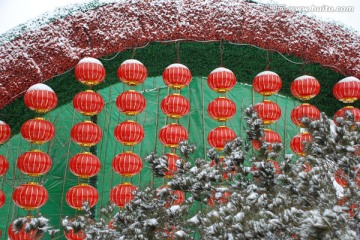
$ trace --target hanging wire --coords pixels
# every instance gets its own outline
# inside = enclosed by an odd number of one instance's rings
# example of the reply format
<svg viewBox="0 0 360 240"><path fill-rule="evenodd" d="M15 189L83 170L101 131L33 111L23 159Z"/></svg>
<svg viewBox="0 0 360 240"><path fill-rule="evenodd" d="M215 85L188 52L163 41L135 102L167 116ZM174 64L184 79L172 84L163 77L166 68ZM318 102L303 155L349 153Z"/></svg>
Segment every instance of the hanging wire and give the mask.
<svg viewBox="0 0 360 240"><path fill-rule="evenodd" d="M176 59L177 63L180 63L180 41L177 41L176 46L176 51L177 61Z"/></svg>
<svg viewBox="0 0 360 240"><path fill-rule="evenodd" d="M220 50L220 67L223 67L223 43L222 45L223 42L221 38L219 46Z"/></svg>
<svg viewBox="0 0 360 240"><path fill-rule="evenodd" d="M266 51L267 56L267 60L266 71L268 71L270 67L270 62L269 51Z"/></svg>
<svg viewBox="0 0 360 240"><path fill-rule="evenodd" d="M136 45L133 49L132 56L131 54L131 59L134 59L135 57L136 52L137 48L137 47Z"/></svg>

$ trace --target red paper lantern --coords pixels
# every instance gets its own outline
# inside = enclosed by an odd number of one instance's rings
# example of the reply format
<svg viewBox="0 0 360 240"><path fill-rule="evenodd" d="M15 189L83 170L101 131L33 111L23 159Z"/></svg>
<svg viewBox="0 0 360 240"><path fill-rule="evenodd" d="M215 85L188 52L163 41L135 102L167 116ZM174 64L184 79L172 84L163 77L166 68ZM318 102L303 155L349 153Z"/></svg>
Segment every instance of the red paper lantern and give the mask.
<svg viewBox="0 0 360 240"><path fill-rule="evenodd" d="M307 103L304 103L294 108L291 113L291 119L294 124L300 127L304 127L304 126L301 121L302 118L306 117L310 119L311 121L315 121L320 119L320 111L314 106Z"/></svg>
<svg viewBox="0 0 360 240"><path fill-rule="evenodd" d="M337 126L338 125L337 118L341 117L345 119L346 119L346 112L348 111L353 114L354 121L356 122L360 122L360 109L352 106L347 106L337 111L334 116L334 122Z"/></svg>
<svg viewBox="0 0 360 240"><path fill-rule="evenodd" d="M334 96L340 101L344 102L345 103L351 103L355 101L360 98L360 80L354 77L346 77L334 85L333 92Z"/></svg>
<svg viewBox="0 0 360 240"><path fill-rule="evenodd" d="M269 96L275 94L281 89L282 85L282 81L280 77L275 73L270 71L264 71L255 76L255 77L252 84L255 91L260 94L265 96Z"/></svg>
<svg viewBox="0 0 360 240"><path fill-rule="evenodd" d="M305 162L307 163L303 164L303 171L307 173L312 169L312 167L309 163Z"/></svg>
<svg viewBox="0 0 360 240"><path fill-rule="evenodd" d="M118 185L113 188L112 189L110 193L110 200L118 206L122 208L123 207L132 200L134 196L134 192L137 191L137 187L129 183L123 183Z"/></svg>
<svg viewBox="0 0 360 240"><path fill-rule="evenodd" d="M231 100L227 98L223 97L218 97L210 102L208 106L207 111L210 117L218 121L226 121L232 118L236 113L236 107L235 103Z"/></svg>
<svg viewBox="0 0 360 240"><path fill-rule="evenodd" d="M166 115L171 118L175 118L177 119L182 117L188 114L190 109L190 104L189 100L177 93L173 93L173 94L166 96L161 102L161 109L164 113Z"/></svg>
<svg viewBox="0 0 360 240"><path fill-rule="evenodd" d="M87 237L86 233L82 230L80 230L76 232L74 230L70 230L64 234L66 239L69 240L83 240L87 239Z"/></svg>
<svg viewBox="0 0 360 240"><path fill-rule="evenodd" d="M345 210L343 211L348 213L350 218L353 218L354 217L356 212L360 210L357 204L349 204L348 210ZM349 198L347 197L343 197L338 200L338 205L340 206L344 206L349 200Z"/></svg>
<svg viewBox="0 0 360 240"><path fill-rule="evenodd" d="M0 156L0 177L5 175L9 168L9 163L5 156L1 155Z"/></svg>
<svg viewBox="0 0 360 240"><path fill-rule="evenodd" d="M347 178L348 178L344 171L342 169L338 169L335 173L335 180L339 185L343 187L347 187L349 186L348 183Z"/></svg>
<svg viewBox="0 0 360 240"><path fill-rule="evenodd" d="M270 163L272 166L274 170L274 174L277 175L282 173L281 168L281 167L278 162L274 161L276 160L269 159L265 161L267 162L265 163ZM258 171L258 168L253 164L251 168L251 171Z"/></svg>
<svg viewBox="0 0 360 240"><path fill-rule="evenodd" d="M100 170L101 166L101 163L98 157L89 152L84 152L75 155L70 159L69 164L70 171L76 176L80 177L81 178L89 178L94 176L97 175Z"/></svg>
<svg viewBox="0 0 360 240"><path fill-rule="evenodd" d="M53 139L55 135L55 129L52 123L42 118L34 118L36 119L31 119L27 121L22 125L21 129L21 133L24 139L34 144L42 144L49 141Z"/></svg>
<svg viewBox="0 0 360 240"><path fill-rule="evenodd" d="M231 70L221 67L214 69L209 75L207 79L208 85L212 90L217 92L222 93L226 92L230 90L235 86L236 82L236 76Z"/></svg>
<svg viewBox="0 0 360 240"><path fill-rule="evenodd" d="M159 134L159 138L162 144L166 146L171 148L175 148L178 147L178 146L181 141L185 141L188 140L188 133L186 129L184 127L177 123L172 123L170 124L165 126L160 129Z"/></svg>
<svg viewBox="0 0 360 240"><path fill-rule="evenodd" d="M41 185L37 184L39 183L30 182L30 183L23 184L18 187L16 187L13 193L12 198L15 204L19 207L24 209L25 210L33 210L42 207L47 202L48 198L48 193L46 189L46 188Z"/></svg>
<svg viewBox="0 0 360 240"><path fill-rule="evenodd" d="M83 183L75 186L69 189L66 194L66 201L69 206L75 209L80 210L82 209L84 203L87 202L90 208L95 206L98 201L99 196L98 193L97 189L92 186Z"/></svg>
<svg viewBox="0 0 360 240"><path fill-rule="evenodd" d="M138 85L143 83L146 79L148 75L148 73L146 67L139 61L134 59L130 59L125 61L119 66L117 73L119 79L126 84L131 85Z"/></svg>
<svg viewBox="0 0 360 240"><path fill-rule="evenodd" d="M6 201L6 197L3 191L1 189L0 192L0 208L4 205Z"/></svg>
<svg viewBox="0 0 360 240"><path fill-rule="evenodd" d="M281 116L281 109L279 105L269 100L265 100L255 105L254 107L256 110L258 114L258 117L262 119L264 125L268 125L273 123L279 120Z"/></svg>
<svg viewBox="0 0 360 240"><path fill-rule="evenodd" d="M71 130L71 139L77 144L84 147L88 147L93 146L99 143L102 138L102 131L100 127L96 124L90 121L85 121L81 122L73 126Z"/></svg>
<svg viewBox="0 0 360 240"><path fill-rule="evenodd" d="M116 105L119 110L127 115L132 116L136 115L140 113L145 109L146 105L146 99L141 93L137 92L134 90L129 90L122 93L117 97L116 101Z"/></svg>
<svg viewBox="0 0 360 240"><path fill-rule="evenodd" d="M312 135L306 132L303 132L299 134L295 136L294 136L290 142L290 147L292 151L300 156L305 156L306 154L304 151L304 142L311 142L312 140Z"/></svg>
<svg viewBox="0 0 360 240"><path fill-rule="evenodd" d="M105 69L100 61L94 58L86 57L79 61L79 62L75 68L75 76L77 80L86 85L91 86L96 85L104 81L105 77L106 74Z"/></svg>
<svg viewBox="0 0 360 240"><path fill-rule="evenodd" d="M224 168L228 168L227 164L224 161L223 163L224 157L222 156L221 155L218 163L223 169L223 177L225 180L229 179L230 175L235 176L235 175L237 171L237 167L235 166L234 165L235 170L229 170L225 171ZM216 165L216 163L213 159L210 163L210 167L212 167Z"/></svg>
<svg viewBox="0 0 360 240"><path fill-rule="evenodd" d="M121 123L115 127L114 133L115 137L118 141L126 146L132 146L139 143L143 140L144 136L144 131L143 127L139 124L131 120L128 120Z"/></svg>
<svg viewBox="0 0 360 240"><path fill-rule="evenodd" d="M223 150L226 143L231 141L235 139L237 137L236 136L235 132L231 129L225 126L219 126L210 131L208 135L207 140L210 146L215 148L221 151Z"/></svg>
<svg viewBox="0 0 360 240"><path fill-rule="evenodd" d="M17 162L17 166L22 173L30 176L35 177L45 174L51 169L52 165L52 161L49 155L39 150L33 150L24 153L20 155Z"/></svg>
<svg viewBox="0 0 360 240"><path fill-rule="evenodd" d="M0 120L0 144L3 144L4 143L10 138L11 134L11 130L10 126L6 123Z"/></svg>
<svg viewBox="0 0 360 240"><path fill-rule="evenodd" d="M25 92L24 99L25 105L32 110L40 113L44 113L54 109L56 107L58 100L56 95L54 91L48 86L44 84L40 83L39 83L32 86Z"/></svg>
<svg viewBox="0 0 360 240"><path fill-rule="evenodd" d="M101 95L91 90L86 90L75 95L73 99L73 105L75 110L86 116L92 116L97 115L101 112L104 107L104 101Z"/></svg>
<svg viewBox="0 0 360 240"><path fill-rule="evenodd" d="M217 192L219 193L214 192L211 198L209 198L208 203L209 206L214 206L215 204L219 204L223 205L227 203L228 201L228 199L231 195L231 193L227 191L223 192Z"/></svg>
<svg viewBox="0 0 360 240"><path fill-rule="evenodd" d="M33 229L27 232L25 229L26 228L26 224L25 223L20 231L15 231L13 224L13 223L9 226L8 231L8 238L11 240L38 240L42 238L43 236L43 234L37 234L38 230L39 229ZM30 218L28 218L27 223L29 223L30 222Z"/></svg>
<svg viewBox="0 0 360 240"><path fill-rule="evenodd" d="M297 98L301 100L308 100L316 96L320 91L320 84L318 80L311 76L305 75L295 79L291 84L290 89L292 94Z"/></svg>
<svg viewBox="0 0 360 240"><path fill-rule="evenodd" d="M126 151L115 156L112 163L112 167L115 172L125 177L132 177L132 176L137 174L141 171L143 166L142 159L137 154L133 153L130 151Z"/></svg>
<svg viewBox="0 0 360 240"><path fill-rule="evenodd" d="M162 76L163 78L164 83L169 87L176 89L181 89L187 86L188 86L192 79L192 75L189 69L185 66L181 64L177 63L176 64L172 64L167 67L164 71Z"/></svg>
<svg viewBox="0 0 360 240"><path fill-rule="evenodd" d="M167 157L168 161L168 171L164 172L166 178L172 178L174 174L176 174L178 170L177 168L176 161L182 159L174 153L168 153L164 155Z"/></svg>
<svg viewBox="0 0 360 240"><path fill-rule="evenodd" d="M174 205L180 205L184 202L185 198L185 193L179 190L172 190L168 184L157 189L157 195L159 195L160 191L164 190L162 189L167 189L167 190L169 194L170 195L168 199L166 199L165 207L167 208Z"/></svg>
<svg viewBox="0 0 360 240"><path fill-rule="evenodd" d="M271 151L272 149L272 144L282 143L282 140L279 134L274 131L270 129L264 129L265 137L262 137L259 139L271 145L268 146L268 151ZM260 141L254 140L252 141L252 145L255 150L259 150L261 146L262 145Z"/></svg>

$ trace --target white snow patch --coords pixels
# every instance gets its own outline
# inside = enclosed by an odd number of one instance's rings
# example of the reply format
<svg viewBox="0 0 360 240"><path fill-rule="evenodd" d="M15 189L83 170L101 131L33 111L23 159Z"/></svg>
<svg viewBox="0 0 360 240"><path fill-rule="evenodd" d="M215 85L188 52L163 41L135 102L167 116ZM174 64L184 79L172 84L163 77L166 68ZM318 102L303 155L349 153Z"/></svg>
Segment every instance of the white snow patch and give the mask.
<svg viewBox="0 0 360 240"><path fill-rule="evenodd" d="M97 59L90 57L86 57L82 59L79 61L79 65L81 63L93 63L98 64L102 66L104 65Z"/></svg>
<svg viewBox="0 0 360 240"><path fill-rule="evenodd" d="M130 64L134 63L143 65L141 62L135 59L129 59L127 60L126 60L120 65L125 64Z"/></svg>
<svg viewBox="0 0 360 240"><path fill-rule="evenodd" d="M200 223L199 219L197 215L196 215L187 221L190 223L192 223L196 225Z"/></svg>
<svg viewBox="0 0 360 240"><path fill-rule="evenodd" d="M188 69L185 65L178 63L173 64L169 65L166 69L174 68L179 67L180 68L184 68Z"/></svg>
<svg viewBox="0 0 360 240"><path fill-rule="evenodd" d="M53 89L46 85L41 83L40 83L33 85L30 87L29 88L27 91L34 90L43 90L47 91L54 92Z"/></svg>
<svg viewBox="0 0 360 240"><path fill-rule="evenodd" d="M256 76L268 75L274 75L278 76L279 75L274 72L270 71L262 71L264 72L261 72L255 76L258 77Z"/></svg>
<svg viewBox="0 0 360 240"><path fill-rule="evenodd" d="M228 72L233 73L231 70L223 67L220 67L215 69L210 73L213 74L211 73L224 72Z"/></svg>
<svg viewBox="0 0 360 240"><path fill-rule="evenodd" d="M6 123L5 122L0 120L0 125L6 125Z"/></svg>
<svg viewBox="0 0 360 240"><path fill-rule="evenodd" d="M300 81L308 79L313 79L317 80L313 77L308 75L305 75L301 76L295 79L294 81Z"/></svg>
<svg viewBox="0 0 360 240"><path fill-rule="evenodd" d="M352 81L359 82L360 84L360 80L358 78L351 76L349 77L347 77L339 81L339 83L342 82L354 82Z"/></svg>

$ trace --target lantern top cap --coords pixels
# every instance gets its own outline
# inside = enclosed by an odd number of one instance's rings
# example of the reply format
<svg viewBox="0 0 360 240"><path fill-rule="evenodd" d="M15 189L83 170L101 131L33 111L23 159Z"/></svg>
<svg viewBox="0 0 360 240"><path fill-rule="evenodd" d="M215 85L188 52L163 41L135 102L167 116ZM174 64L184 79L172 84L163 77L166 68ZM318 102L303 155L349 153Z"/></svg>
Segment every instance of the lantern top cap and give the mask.
<svg viewBox="0 0 360 240"><path fill-rule="evenodd" d="M179 63L176 63L174 64L169 65L166 69L178 67L189 69L184 65Z"/></svg>
<svg viewBox="0 0 360 240"><path fill-rule="evenodd" d="M257 76L268 75L274 75L278 76L279 75L274 72L270 71L264 71L262 72L261 72L255 76L259 77Z"/></svg>
<svg viewBox="0 0 360 240"><path fill-rule="evenodd" d="M355 81L360 83L360 80L358 78L351 76L349 77L347 77L339 81L340 82L350 82Z"/></svg>
<svg viewBox="0 0 360 240"><path fill-rule="evenodd" d="M97 59L90 57L86 57L82 59L81 59L78 64L83 63L93 63L98 64L102 66L104 65Z"/></svg>
<svg viewBox="0 0 360 240"><path fill-rule="evenodd" d="M141 62L135 59L127 59L129 60L125 60L122 64L129 64L134 63L143 65Z"/></svg>
<svg viewBox="0 0 360 240"><path fill-rule="evenodd" d="M33 86L29 87L27 91L34 90L43 90L47 91L54 92L53 89L46 85L41 83L37 83L39 84L31 85Z"/></svg>
<svg viewBox="0 0 360 240"><path fill-rule="evenodd" d="M3 122L5 121L0 120L0 125L7 125L7 123Z"/></svg>
<svg viewBox="0 0 360 240"><path fill-rule="evenodd" d="M231 70L223 67L220 67L215 69L210 73L213 74L211 73L222 72L228 72L233 73Z"/></svg>
<svg viewBox="0 0 360 240"><path fill-rule="evenodd" d="M313 79L317 79L315 77L307 75L303 75L303 76L298 77L293 81L300 81L305 80L310 78Z"/></svg>

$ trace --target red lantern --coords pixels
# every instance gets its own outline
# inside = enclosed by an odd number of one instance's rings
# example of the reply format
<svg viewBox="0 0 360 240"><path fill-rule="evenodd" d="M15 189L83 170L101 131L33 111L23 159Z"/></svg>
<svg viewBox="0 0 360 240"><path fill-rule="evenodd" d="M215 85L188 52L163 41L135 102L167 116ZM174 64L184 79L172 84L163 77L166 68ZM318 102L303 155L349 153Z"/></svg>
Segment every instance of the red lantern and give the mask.
<svg viewBox="0 0 360 240"><path fill-rule="evenodd" d="M159 138L162 144L163 144L168 147L173 148L179 147L178 146L181 141L185 141L188 140L188 133L186 129L184 127L177 123L172 123L170 124L165 126L160 129L159 134Z"/></svg>
<svg viewBox="0 0 360 240"><path fill-rule="evenodd" d="M52 161L49 155L39 150L33 150L24 153L20 155L17 162L17 166L22 173L30 176L35 177L45 174L51 169L52 165Z"/></svg>
<svg viewBox="0 0 360 240"><path fill-rule="evenodd" d="M80 177L81 178L89 178L94 176L97 175L100 170L101 166L101 163L98 157L89 152L84 152L75 155L70 159L69 164L70 171L76 176Z"/></svg>
<svg viewBox="0 0 360 240"><path fill-rule="evenodd" d="M312 169L312 167L309 163L305 162L307 163L303 164L303 171L307 173L311 171L310 170Z"/></svg>
<svg viewBox="0 0 360 240"><path fill-rule="evenodd" d="M132 176L137 174L141 171L143 166L142 159L137 154L133 153L130 151L126 151L126 152L116 155L113 160L112 165L113 170L117 173L125 177L132 177Z"/></svg>
<svg viewBox="0 0 360 240"><path fill-rule="evenodd" d="M15 231L13 224L13 223L9 226L8 231L8 238L11 240L38 240L42 238L43 236L43 234L37 234L38 230L39 229L33 229L27 232L25 229L26 228L26 224L25 223L20 231ZM29 223L30 222L30 218L28 218L27 223Z"/></svg>
<svg viewBox="0 0 360 240"><path fill-rule="evenodd" d="M290 142L290 147L292 151L300 156L305 156L306 154L304 151L304 142L311 142L312 140L312 135L306 132L302 132L302 133L295 136L294 136Z"/></svg>
<svg viewBox="0 0 360 240"><path fill-rule="evenodd" d="M4 205L6 201L6 197L3 191L1 189L0 192L0 208Z"/></svg>
<svg viewBox="0 0 360 240"><path fill-rule="evenodd" d="M75 186L69 189L66 194L66 201L69 206L75 209L80 210L82 209L84 203L87 202L90 208L95 206L98 201L99 196L98 193L97 189L92 186L83 183Z"/></svg>
<svg viewBox="0 0 360 240"><path fill-rule="evenodd" d="M115 137L118 141L126 146L132 146L139 143L143 140L144 136L144 131L143 127L139 124L131 120L128 120L121 123L115 127L114 133Z"/></svg>
<svg viewBox="0 0 360 240"><path fill-rule="evenodd" d="M351 103L355 101L360 98L360 80L354 77L348 77L341 80L337 83L335 85L333 89L333 93L336 98L340 101L344 102L345 103Z"/></svg>
<svg viewBox="0 0 360 240"><path fill-rule="evenodd" d="M350 204L348 208L349 208L349 210L345 210L343 211L348 213L350 218L353 218L354 217L356 212L360 210L357 204ZM344 206L349 200L349 198L347 197L343 197L338 200L338 205L340 206Z"/></svg>
<svg viewBox="0 0 360 240"><path fill-rule="evenodd" d="M171 118L180 118L184 116L189 113L190 108L190 104L189 100L177 93L173 93L173 94L166 96L161 102L161 109L164 113L166 115Z"/></svg>
<svg viewBox="0 0 360 240"><path fill-rule="evenodd" d="M228 201L228 199L231 195L231 193L226 191L224 192L217 192L219 193L214 192L211 198L209 198L208 203L209 206L214 206L215 204L219 204L223 205L227 203Z"/></svg>
<svg viewBox="0 0 360 240"><path fill-rule="evenodd" d="M54 91L48 86L44 84L40 83L39 83L32 86L25 92L24 99L25 105L32 110L40 113L44 113L49 111L55 108L57 104L58 100L56 95Z"/></svg>
<svg viewBox="0 0 360 240"><path fill-rule="evenodd" d="M226 143L231 141L235 139L237 137L236 136L235 132L231 129L225 126L219 126L210 131L208 135L207 140L210 146L215 148L221 151L223 150Z"/></svg>
<svg viewBox="0 0 360 240"><path fill-rule="evenodd" d="M338 169L335 173L335 180L340 186L344 187L348 187L349 185L348 186L347 176L343 170L342 169Z"/></svg>
<svg viewBox="0 0 360 240"><path fill-rule="evenodd" d="M234 73L230 70L222 67L219 67L212 71L209 75L207 79L208 85L212 90L217 92L222 93L226 92L230 90L235 86L236 82L236 77Z"/></svg>
<svg viewBox="0 0 360 240"><path fill-rule="evenodd" d="M218 97L210 102L208 106L207 111L210 117L218 121L226 121L232 118L236 113L236 107L235 103L231 100L227 98L223 97Z"/></svg>
<svg viewBox="0 0 360 240"><path fill-rule="evenodd" d="M52 123L42 118L34 118L36 119L31 119L27 121L22 125L21 130L22 137L34 144L42 144L51 140L52 140L55 135L55 129Z"/></svg>
<svg viewBox="0 0 360 240"><path fill-rule="evenodd" d="M100 113L104 107L104 101L101 95L91 90L86 90L86 91L76 94L74 98L73 99L73 105L75 110L86 116L92 116L96 115Z"/></svg>
<svg viewBox="0 0 360 240"><path fill-rule="evenodd" d="M74 230L70 230L66 233L65 234L65 238L68 240L83 240L87 239L87 237L86 233L82 230L80 230L76 232Z"/></svg>
<svg viewBox="0 0 360 240"><path fill-rule="evenodd" d="M308 100L316 96L320 91L320 84L318 80L311 76L305 75L295 79L291 84L290 89L292 94L297 98L301 100Z"/></svg>
<svg viewBox="0 0 360 240"><path fill-rule="evenodd" d="M75 76L77 80L86 85L91 86L96 85L104 81L105 77L106 74L105 69L100 61L94 58L86 57L79 61L79 62L75 68Z"/></svg>
<svg viewBox="0 0 360 240"><path fill-rule="evenodd" d="M146 99L141 93L137 92L134 90L129 90L122 93L117 97L116 101L116 105L119 110L120 111L126 114L126 115L133 116L138 114L144 110L146 106Z"/></svg>
<svg viewBox="0 0 360 240"><path fill-rule="evenodd" d="M274 170L274 174L277 175L282 173L281 168L281 167L278 162L274 161L276 160L269 159L265 161L268 163L272 163L271 164ZM251 171L258 171L258 168L253 164L251 168Z"/></svg>
<svg viewBox="0 0 360 240"><path fill-rule="evenodd" d="M90 121L83 121L73 126L71 130L71 139L77 144L84 147L88 147L93 146L99 143L102 138L102 131L100 127L96 124Z"/></svg>
<svg viewBox="0 0 360 240"><path fill-rule="evenodd" d="M172 178L174 174L176 174L178 170L177 168L176 161L182 159L174 153L168 153L164 155L167 157L168 161L168 171L164 172L166 178Z"/></svg>
<svg viewBox="0 0 360 240"><path fill-rule="evenodd" d="M125 61L119 66L117 73L119 79L126 84L131 85L138 85L143 83L146 79L148 75L148 73L146 67L139 61L134 59L130 59Z"/></svg>
<svg viewBox="0 0 360 240"><path fill-rule="evenodd" d="M279 120L281 116L281 109L279 105L273 102L268 100L265 100L255 105L254 107L256 110L258 114L258 117L262 119L264 125L268 125L273 123Z"/></svg>
<svg viewBox="0 0 360 240"><path fill-rule="evenodd" d="M163 78L164 83L169 87L176 89L181 89L187 86L188 86L192 79L192 75L189 69L185 66L181 64L177 63L178 64L172 64L167 67L164 71L162 76Z"/></svg>
<svg viewBox="0 0 360 240"><path fill-rule="evenodd" d="M282 143L282 140L279 134L274 131L270 129L264 129L265 137L262 137L259 139L271 145L268 146L268 151L271 151L272 149L272 144ZM261 146L262 145L260 141L254 140L252 141L252 145L255 150L259 150Z"/></svg>
<svg viewBox="0 0 360 240"><path fill-rule="evenodd" d="M134 196L134 192L137 191L137 187L129 183L123 183L116 186L111 190L110 195L110 200L118 206L122 208L123 207L132 200Z"/></svg>
<svg viewBox="0 0 360 240"><path fill-rule="evenodd" d="M334 116L334 122L337 126L338 125L337 118L341 117L345 119L346 119L346 112L348 111L353 114L354 121L356 122L360 122L360 109L356 108L352 106L347 106L337 111Z"/></svg>
<svg viewBox="0 0 360 240"><path fill-rule="evenodd" d="M255 77L252 84L255 91L262 95L267 96L269 96L275 94L281 89L282 85L282 81L280 77L275 73L270 71L264 71L255 76Z"/></svg>
<svg viewBox="0 0 360 240"><path fill-rule="evenodd" d="M1 155L0 156L0 177L5 175L9 168L9 164L8 161L5 156Z"/></svg>
<svg viewBox="0 0 360 240"><path fill-rule="evenodd" d="M305 117L310 119L311 121L315 121L320 119L320 111L314 106L307 103L304 103L294 108L291 113L291 119L294 124L300 127L304 127L304 126L301 121L301 119Z"/></svg>
<svg viewBox="0 0 360 240"><path fill-rule="evenodd" d="M235 176L235 175L237 171L237 167L235 166L234 165L235 170L231 171L231 170L224 171L223 169L223 177L225 180L229 179L230 175ZM224 168L228 168L227 164L224 161L223 163L224 157L222 156L221 155L218 163L224 170ZM213 159L210 163L210 167L212 167L216 165L216 163Z"/></svg>
<svg viewBox="0 0 360 240"><path fill-rule="evenodd" d="M6 123L0 120L0 144L3 144L4 143L10 138L11 134L11 130L10 126Z"/></svg>
<svg viewBox="0 0 360 240"><path fill-rule="evenodd" d="M42 207L47 202L48 198L48 193L45 187L36 183L32 182L24 184L23 184L16 188L15 189L13 193L12 198L15 204L19 207L24 209L25 210L33 210Z"/></svg>
<svg viewBox="0 0 360 240"><path fill-rule="evenodd" d="M166 201L165 207L167 208L174 205L180 205L184 202L185 198L185 193L179 190L173 190L167 185L166 185L157 189L157 194L158 196L163 189L167 189L168 192L170 196L169 197Z"/></svg>

